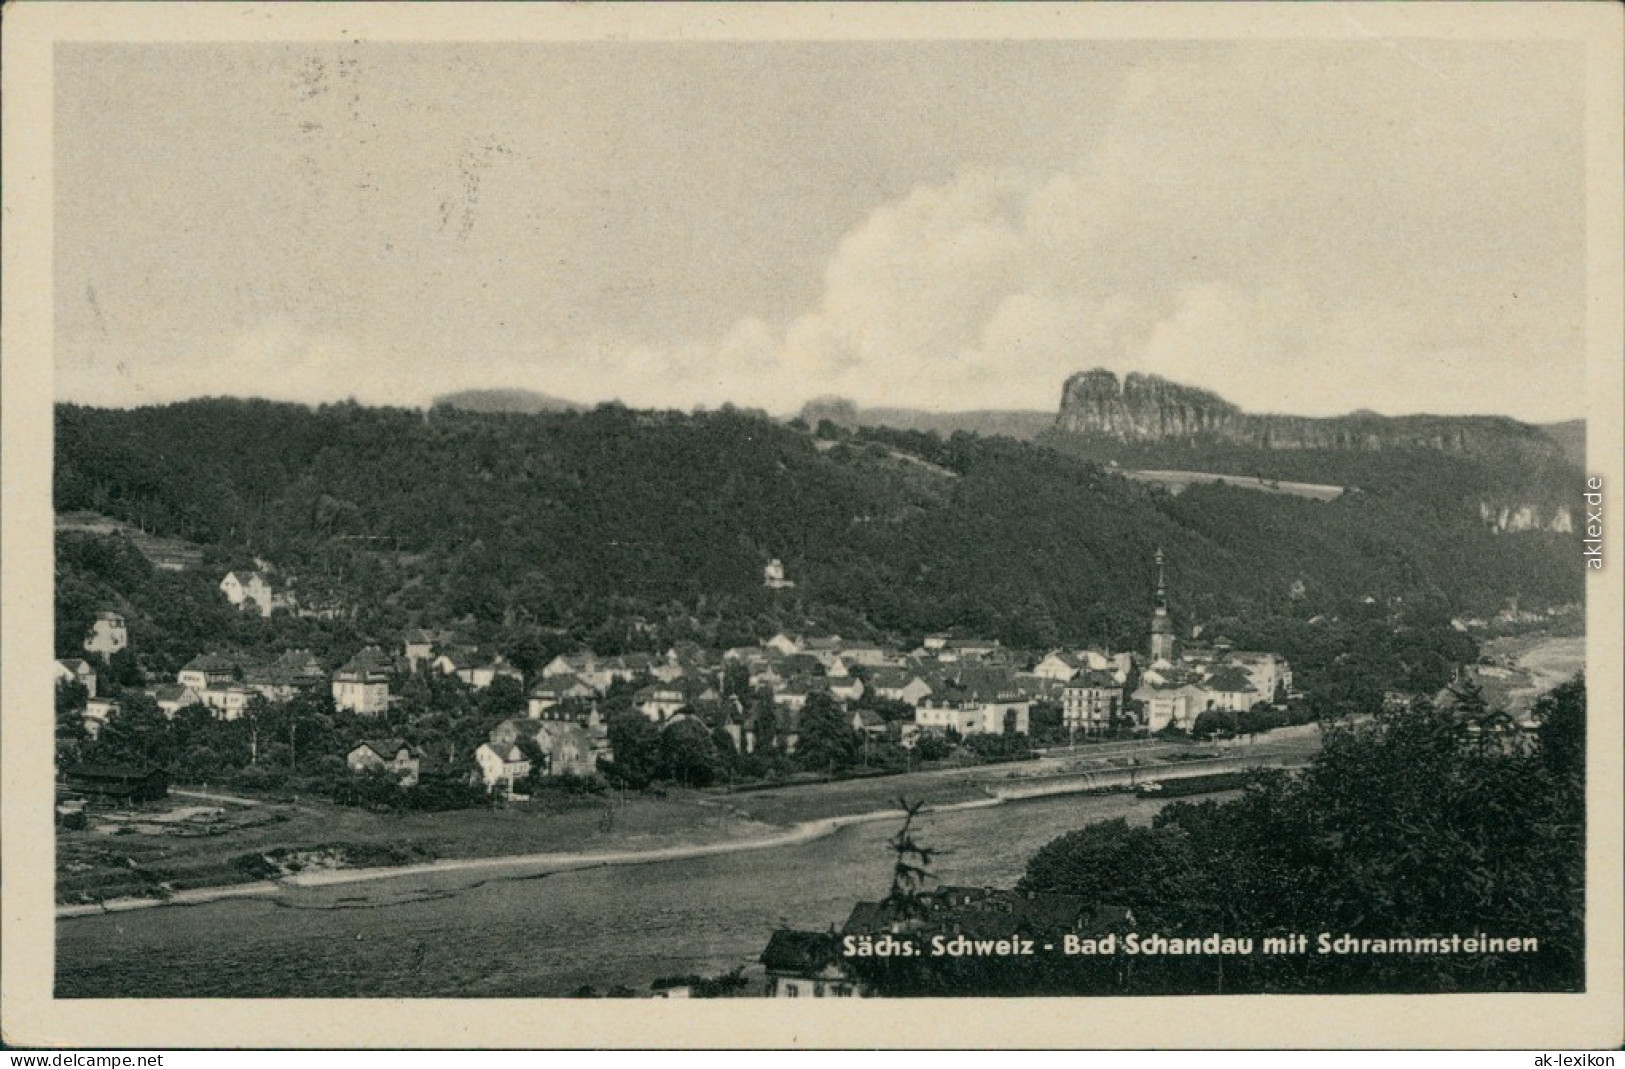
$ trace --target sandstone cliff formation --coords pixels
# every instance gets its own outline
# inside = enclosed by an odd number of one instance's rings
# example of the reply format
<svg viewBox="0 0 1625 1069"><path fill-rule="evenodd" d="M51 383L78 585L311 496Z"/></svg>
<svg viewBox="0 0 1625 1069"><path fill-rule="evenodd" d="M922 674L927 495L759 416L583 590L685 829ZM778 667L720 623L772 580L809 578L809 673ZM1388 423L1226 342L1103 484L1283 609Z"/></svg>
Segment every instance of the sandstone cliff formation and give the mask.
<svg viewBox="0 0 1625 1069"><path fill-rule="evenodd" d="M1352 450L1429 449L1451 454L1532 460L1563 460L1562 446L1537 428L1505 417L1424 415L1387 417L1365 412L1326 418L1247 413L1212 392L1171 382L1154 375L1131 373L1121 380L1109 370L1096 369L1073 375L1066 380L1055 428L1058 432L1103 436L1127 442L1216 442L1275 450Z"/></svg>

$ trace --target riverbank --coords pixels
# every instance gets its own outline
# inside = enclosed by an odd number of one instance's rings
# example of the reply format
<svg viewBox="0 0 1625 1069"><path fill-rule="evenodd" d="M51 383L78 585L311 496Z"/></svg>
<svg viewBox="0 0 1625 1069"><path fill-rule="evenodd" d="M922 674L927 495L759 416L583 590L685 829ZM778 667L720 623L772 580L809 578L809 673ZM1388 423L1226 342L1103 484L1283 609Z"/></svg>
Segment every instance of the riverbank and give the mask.
<svg viewBox="0 0 1625 1069"><path fill-rule="evenodd" d="M1584 670L1586 657L1586 642L1584 636L1558 636L1530 635L1495 639L1485 643L1482 649L1483 657L1499 665L1510 666L1512 674L1505 679L1487 678L1483 680L1486 696L1515 715L1526 713L1541 696Z"/></svg>
<svg viewBox="0 0 1625 1069"><path fill-rule="evenodd" d="M456 858L391 867L326 869L292 874L273 881L180 891L166 897L119 898L96 904L70 904L57 907L58 919L165 906L197 905L229 898L275 895L287 888L323 887L448 872L513 870L512 875L535 875L609 866L641 865L803 845L853 825L899 818L895 808L805 822L776 835L714 843L676 846L648 850L599 853L541 853L490 857ZM1008 799L996 797L926 808L934 814L1003 805Z"/></svg>
<svg viewBox="0 0 1625 1069"><path fill-rule="evenodd" d="M800 822L778 833L749 838L699 844L691 843L650 849L597 852L547 852L496 856L457 858L386 867L324 869L294 873L278 879L211 888L196 888L161 897L127 897L94 904L65 904L58 907L57 918L72 918L166 906L198 905L227 898L272 896L290 888L326 887L439 873L507 870L510 876L531 876L601 867L654 864L805 845L853 825L899 819L899 809L893 807ZM1130 784L1126 773L1103 776L1088 774L1030 778L988 797L925 807L923 813L933 815L987 808L1038 797L1091 792ZM1165 766L1139 774L1140 782L1179 778L1244 767L1237 759L1230 757ZM1272 765L1285 763L1284 759L1274 758L1262 763Z"/></svg>
<svg viewBox="0 0 1625 1069"><path fill-rule="evenodd" d="M1038 795L1078 793L1219 768L1300 763L1319 745L1313 733L1286 728L1245 753L1154 741L1134 751L1116 748L1102 755L1076 754L1015 764L938 770L880 779L840 781L741 793L690 791L577 800L546 810L533 807L436 813L382 814L316 802L218 806L199 827L183 828L145 814L106 814L89 831L58 831L58 916L67 918L169 905L195 905L226 897L274 896L289 888L376 881L424 873L491 870L526 875L614 865L637 865L773 849L809 842L852 824L897 818L899 797L924 804L932 813L984 807ZM297 852L319 860L270 880L269 861ZM385 848L402 863L352 867L332 858L374 856Z"/></svg>

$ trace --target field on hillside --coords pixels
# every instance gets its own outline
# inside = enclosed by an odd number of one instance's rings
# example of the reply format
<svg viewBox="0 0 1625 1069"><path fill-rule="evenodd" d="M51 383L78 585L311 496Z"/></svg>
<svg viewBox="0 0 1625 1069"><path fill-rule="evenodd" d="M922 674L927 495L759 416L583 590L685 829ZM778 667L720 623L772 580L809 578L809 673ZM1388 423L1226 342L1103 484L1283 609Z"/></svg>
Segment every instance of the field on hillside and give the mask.
<svg viewBox="0 0 1625 1069"><path fill-rule="evenodd" d="M202 564L203 551L201 547L177 538L150 535L127 523L91 511L72 511L55 516L55 529L59 532L76 532L100 535L121 534L130 539L147 559L156 567L173 571L195 568Z"/></svg>
<svg viewBox="0 0 1625 1069"><path fill-rule="evenodd" d="M1120 470L1119 474L1136 481L1164 487L1171 493L1178 494L1190 485L1219 484L1266 493L1294 496L1323 501L1330 501L1342 496L1345 491L1344 487L1194 471L1164 470Z"/></svg>

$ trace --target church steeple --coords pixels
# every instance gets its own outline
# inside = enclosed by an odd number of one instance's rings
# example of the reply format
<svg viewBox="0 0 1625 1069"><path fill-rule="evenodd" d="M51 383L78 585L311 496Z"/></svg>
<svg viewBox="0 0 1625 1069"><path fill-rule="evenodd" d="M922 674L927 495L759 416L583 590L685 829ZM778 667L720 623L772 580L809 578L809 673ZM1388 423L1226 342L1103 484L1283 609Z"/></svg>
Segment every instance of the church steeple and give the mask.
<svg viewBox="0 0 1625 1069"><path fill-rule="evenodd" d="M1176 654L1175 636L1172 621L1168 614L1163 551L1159 544L1156 553L1157 578L1150 631L1150 659L1153 664L1159 661L1174 661Z"/></svg>

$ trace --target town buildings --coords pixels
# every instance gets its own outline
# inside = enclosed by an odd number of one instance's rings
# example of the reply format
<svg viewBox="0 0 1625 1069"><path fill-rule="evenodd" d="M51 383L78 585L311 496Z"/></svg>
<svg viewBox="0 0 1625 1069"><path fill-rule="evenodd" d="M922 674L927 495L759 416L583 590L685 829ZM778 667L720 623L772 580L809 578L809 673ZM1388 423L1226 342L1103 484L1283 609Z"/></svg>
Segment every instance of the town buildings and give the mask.
<svg viewBox="0 0 1625 1069"><path fill-rule="evenodd" d="M273 608L286 603L276 600L270 580L258 571L232 572L226 574L218 586L229 602L241 611L253 611L264 617L272 615Z"/></svg>
<svg viewBox="0 0 1625 1069"><path fill-rule="evenodd" d="M235 661L216 654L204 654L195 658L184 666L177 675L177 683L191 688L200 693L211 688L228 686L238 679L238 668Z"/></svg>
<svg viewBox="0 0 1625 1069"><path fill-rule="evenodd" d="M1172 621L1169 615L1166 593L1163 552L1160 545L1156 552L1157 579L1154 599L1149 652L1151 665L1172 663L1177 657L1177 642Z"/></svg>
<svg viewBox="0 0 1625 1069"><path fill-rule="evenodd" d="M1127 714L1124 690L1124 679L1116 673L1102 669L1081 668L1066 680L1062 694L1062 723L1069 732L1082 732L1088 734L1099 734L1117 727Z"/></svg>
<svg viewBox="0 0 1625 1069"><path fill-rule="evenodd" d="M501 753L527 739L539 761L529 758L533 770L545 776L577 775L588 776L596 773L598 756L609 756L607 737L592 726L572 721L552 720L508 719L490 730L489 745L495 753Z"/></svg>
<svg viewBox="0 0 1625 1069"><path fill-rule="evenodd" d="M523 673L509 663L502 655L487 653L474 648L463 647L450 649L440 654L432 663L434 668L444 674L453 675L475 690L484 690L500 677L515 680L522 688L524 681Z"/></svg>
<svg viewBox="0 0 1625 1069"><path fill-rule="evenodd" d="M487 741L474 750L474 759L479 768L482 781L488 792L501 790L507 797L516 797L516 784L530 775L533 765L517 742L495 743Z"/></svg>
<svg viewBox="0 0 1625 1069"><path fill-rule="evenodd" d="M421 764L417 751L400 738L383 739L363 739L346 756L346 765L353 772L376 770L384 771L396 777L402 787L410 787L418 782Z"/></svg>
<svg viewBox="0 0 1625 1069"><path fill-rule="evenodd" d="M89 633L84 640L83 647L87 652L100 656L104 662L109 661L114 654L129 647L129 639L125 619L122 614L109 610L105 610L97 613Z"/></svg>
<svg viewBox="0 0 1625 1069"><path fill-rule="evenodd" d="M55 679L60 682L75 682L85 687L88 697L95 697L97 690L97 675L94 668L88 661L78 658L67 658L56 661Z"/></svg>
<svg viewBox="0 0 1625 1069"><path fill-rule="evenodd" d="M1224 635L1182 644L1159 549L1143 648L1138 652L1080 648L1022 651L972 634L933 634L914 647L829 633L780 632L759 644L716 650L678 641L662 652L597 653L587 650L558 654L527 674L498 651L472 644L457 630L403 629L386 650L372 645L353 653L334 671L308 649L286 649L269 660L216 651L200 652L174 678L147 691L166 717L198 705L223 721L248 715L256 699L279 704L324 687L338 712L379 719L407 698L398 688L416 688L409 718L452 685L483 693L505 679L513 690L458 707L463 717L491 699L514 714L494 728L478 753L452 745L445 749L454 773L505 791L532 773L591 775L610 754L607 722L613 710L630 708L663 731L686 721L700 722L724 748L747 756L767 747L780 754L795 755L809 702L834 704L868 757L874 747L911 749L927 737L1030 736L1040 724L1066 738L1191 730L1206 711L1237 715L1291 693L1291 666L1273 652L1239 650ZM416 750L383 752L402 739L348 738L341 756L352 770L385 766L405 779ZM98 614L84 644L104 657L128 646L123 617L109 609ZM226 597L252 607L275 595L262 572L232 572L221 585ZM65 658L55 668L58 679L80 681L94 694L98 673L89 659ZM85 707L86 730L95 733L119 709L117 698L96 697ZM387 732L399 733L407 722L391 721Z"/></svg>
<svg viewBox="0 0 1625 1069"><path fill-rule="evenodd" d="M863 997L859 984L842 952L841 934L834 932L812 932L781 929L773 933L760 958L766 974L765 995L777 998Z"/></svg>
<svg viewBox="0 0 1625 1069"><path fill-rule="evenodd" d="M385 655L376 647L369 647L356 655L332 676L332 697L336 708L363 715L375 715L387 711L390 699L390 679Z"/></svg>
<svg viewBox="0 0 1625 1069"><path fill-rule="evenodd" d="M786 578L785 568L779 560L775 558L769 561L764 568L764 584L767 588L776 590L793 588L796 583Z"/></svg>
<svg viewBox="0 0 1625 1069"><path fill-rule="evenodd" d="M972 669L954 668L940 674L938 686L916 706L916 722L922 730L952 730L962 736L977 734L1029 734L1031 698L1009 673L993 669Z"/></svg>
<svg viewBox="0 0 1625 1069"><path fill-rule="evenodd" d="M571 701L589 701L599 696L599 689L589 684L580 677L573 674L547 676L530 691L527 708L530 718L539 718L549 710Z"/></svg>

